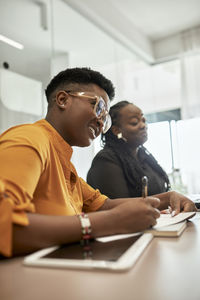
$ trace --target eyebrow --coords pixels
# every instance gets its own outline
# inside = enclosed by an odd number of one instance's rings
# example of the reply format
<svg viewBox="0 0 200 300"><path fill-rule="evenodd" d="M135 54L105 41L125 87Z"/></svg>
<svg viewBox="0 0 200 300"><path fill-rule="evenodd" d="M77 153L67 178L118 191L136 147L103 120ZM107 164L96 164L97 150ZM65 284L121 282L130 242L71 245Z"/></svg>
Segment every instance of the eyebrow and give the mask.
<svg viewBox="0 0 200 300"><path fill-rule="evenodd" d="M129 116L128 115L128 119L137 118L138 119L144 116L143 112L142 114L138 115L139 114L135 115L137 114L133 114Z"/></svg>

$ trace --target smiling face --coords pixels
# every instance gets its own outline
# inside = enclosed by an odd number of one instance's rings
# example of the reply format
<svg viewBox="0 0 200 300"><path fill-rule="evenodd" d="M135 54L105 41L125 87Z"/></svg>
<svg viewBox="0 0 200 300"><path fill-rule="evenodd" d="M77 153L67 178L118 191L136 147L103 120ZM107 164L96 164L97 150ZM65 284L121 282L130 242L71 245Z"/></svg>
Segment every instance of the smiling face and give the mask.
<svg viewBox="0 0 200 300"><path fill-rule="evenodd" d="M108 107L110 101L108 96L106 92L95 84L91 84L85 85L76 84L71 92L73 95L64 91L60 91L57 93L56 100L57 108L59 109L58 126L56 126L58 131L65 140L72 146L77 146L82 147L89 146L94 139L102 132L103 125L103 121L96 116L94 109L97 100L91 96L102 97ZM84 97L75 94L78 92L84 92ZM86 96L88 93L88 99Z"/></svg>
<svg viewBox="0 0 200 300"><path fill-rule="evenodd" d="M147 140L147 126L146 121L140 108L132 104L128 104L120 110L120 115L119 119L118 126L115 126L112 130L115 135L117 135L117 133L121 132L123 137L128 141L126 142L134 148L138 148L137 147L144 144Z"/></svg>

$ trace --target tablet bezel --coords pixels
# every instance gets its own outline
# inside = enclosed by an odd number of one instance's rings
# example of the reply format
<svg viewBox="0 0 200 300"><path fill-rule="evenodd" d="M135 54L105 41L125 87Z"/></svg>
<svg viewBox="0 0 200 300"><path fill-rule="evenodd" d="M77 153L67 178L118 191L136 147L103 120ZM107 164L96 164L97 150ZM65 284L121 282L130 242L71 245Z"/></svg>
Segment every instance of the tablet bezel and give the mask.
<svg viewBox="0 0 200 300"><path fill-rule="evenodd" d="M44 258L44 256L59 248L59 246L52 247L40 250L32 254L25 257L23 263L26 266L32 266L54 268L58 268L81 269L105 269L113 271L124 271L129 269L135 264L137 260L151 241L153 238L153 234L149 233L144 233L123 253L117 261L94 260L88 259L66 259ZM129 236L131 235L126 235Z"/></svg>

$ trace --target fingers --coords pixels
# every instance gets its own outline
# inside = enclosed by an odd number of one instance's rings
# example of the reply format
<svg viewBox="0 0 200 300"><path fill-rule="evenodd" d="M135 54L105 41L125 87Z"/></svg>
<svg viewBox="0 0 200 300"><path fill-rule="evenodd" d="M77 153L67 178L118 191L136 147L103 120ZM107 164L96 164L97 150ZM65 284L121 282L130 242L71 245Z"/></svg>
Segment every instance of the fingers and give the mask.
<svg viewBox="0 0 200 300"><path fill-rule="evenodd" d="M157 219L151 216L149 219L149 223L148 228L151 227L155 226L157 223Z"/></svg>
<svg viewBox="0 0 200 300"><path fill-rule="evenodd" d="M184 206L184 211L183 209L184 212L197 211L197 209L195 205L194 204L194 203L187 202Z"/></svg>
<svg viewBox="0 0 200 300"><path fill-rule="evenodd" d="M147 220L148 220L146 224L146 228L152 227L152 226L156 225L157 221L157 218L161 217L160 216L160 211L156 208L152 208L154 207L149 206L148 211L148 215Z"/></svg>
<svg viewBox="0 0 200 300"><path fill-rule="evenodd" d="M156 219L160 217L160 211L158 209L154 208L154 216Z"/></svg>
<svg viewBox="0 0 200 300"><path fill-rule="evenodd" d="M196 211L196 208L194 203L188 198L184 196L177 193L170 199L170 205L172 209L173 212L175 212L174 215L176 215L182 211L187 212L192 211Z"/></svg>
<svg viewBox="0 0 200 300"><path fill-rule="evenodd" d="M176 199L172 198L174 199L170 199L170 204L173 215L174 216L180 213L181 209L181 203L180 199Z"/></svg>
<svg viewBox="0 0 200 300"><path fill-rule="evenodd" d="M149 203L149 204L155 208L159 207L160 203L160 200L158 198L152 197L148 197L144 199Z"/></svg>

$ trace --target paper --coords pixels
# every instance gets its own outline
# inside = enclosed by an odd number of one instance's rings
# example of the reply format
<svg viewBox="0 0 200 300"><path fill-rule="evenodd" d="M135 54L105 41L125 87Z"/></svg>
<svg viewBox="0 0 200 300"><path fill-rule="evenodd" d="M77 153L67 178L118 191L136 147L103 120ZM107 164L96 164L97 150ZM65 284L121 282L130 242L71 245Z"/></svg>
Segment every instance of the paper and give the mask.
<svg viewBox="0 0 200 300"><path fill-rule="evenodd" d="M157 224L154 226L152 227L155 229L162 227L168 226L174 224L176 224L183 221L188 219L192 217L197 213L193 212L182 212L184 213L179 213L179 214L173 217L169 214L161 214L160 216L157 220Z"/></svg>

